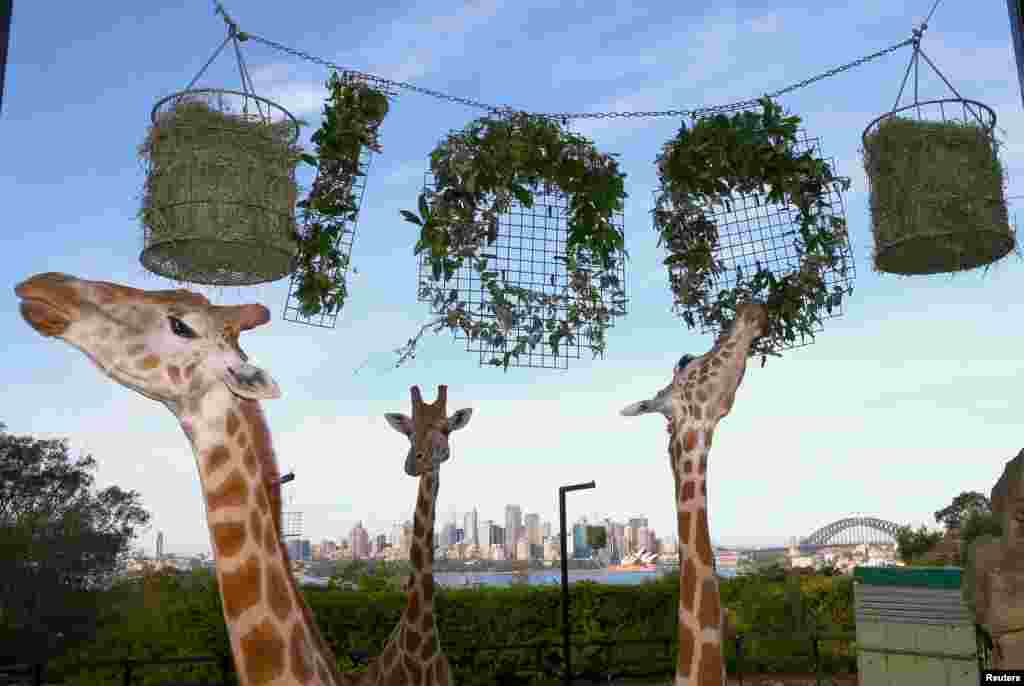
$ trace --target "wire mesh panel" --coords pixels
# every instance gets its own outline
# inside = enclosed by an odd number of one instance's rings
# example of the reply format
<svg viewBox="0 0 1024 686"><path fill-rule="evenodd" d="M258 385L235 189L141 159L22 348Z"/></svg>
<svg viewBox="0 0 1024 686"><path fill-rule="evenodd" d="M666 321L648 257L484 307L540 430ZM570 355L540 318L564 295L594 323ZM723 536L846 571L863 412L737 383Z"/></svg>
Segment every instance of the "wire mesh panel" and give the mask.
<svg viewBox="0 0 1024 686"><path fill-rule="evenodd" d="M729 198L730 206L705 204L699 208L717 228L718 241L713 255L724 266L715 283L717 290L732 289L757 272L759 267L770 271L777 279L801 271L801 255L797 253L795 240L799 239L800 217L798 208L788 203L769 202L765 193L733 193ZM840 244L838 265L834 268L824 268L822 275L829 292L851 293L856 272L848 231ZM840 188L831 183L816 216L820 226L828 227L832 217L845 217L845 210ZM801 130L793 149L797 155L808 151L821 160L820 139L807 137ZM813 342L813 338L799 332L798 338L792 342L778 342L774 349L781 350L803 347ZM817 310L818 317L823 320L840 316L845 311L841 300L829 309L822 304ZM695 320L700 322L700 333L720 333L720 326L695 315ZM678 315L690 310L696 315L699 305L687 306L677 302L672 309ZM671 280L685 279L684 267L670 267ZM824 330L819 321L814 326L814 333ZM826 160L834 172L834 159ZM661 192L654 191L655 201Z"/></svg>
<svg viewBox="0 0 1024 686"><path fill-rule="evenodd" d="M554 258L565 255L568 232L567 223L568 197L556 189L538 188L533 194L534 207L528 209L514 200L507 213L499 215L497 238L492 245L480 248L479 256L488 258L488 269L499 272L501 282L552 297L571 293L568 271L565 262ZM479 274L467 260L444 284L444 292L456 291L458 302L466 303L466 309L478 320L495 320L497 316L492 296L484 286ZM562 339L556 356L541 336L537 345L509 361L509 367L568 369L568 359L578 359L591 340L585 330L575 335L572 342ZM513 347L520 336L529 336L532 318L517 316L515 324L500 341L471 340L462 329L454 328L455 340L466 340L466 351L478 353L480 366L488 366ZM420 254L418 298L420 302L431 302L434 314L444 314L444 306L433 301L438 284L432 280L429 250ZM601 301L612 315L607 326L614 326L614 317L626 314L625 303L613 299L615 289L610 286L598 285ZM618 255L615 269L621 289L625 293L625 266L623 257ZM565 319L574 300L571 295L556 306L558 319ZM429 196L436 190L433 177L428 171L425 175L424 191ZM620 211L613 216L611 223L621 231L625 223Z"/></svg>
<svg viewBox="0 0 1024 686"><path fill-rule="evenodd" d="M351 191L355 201L356 211L354 218L343 220L343 227L336 237L333 247L341 254L340 262L327 274L332 282L336 282L338 278L346 274L350 264L356 228L365 190L366 182L373 154L371 150L364 145L360 152L358 169L360 173L352 177ZM285 304L283 320L325 328L335 328L341 308L336 308L329 312L325 309L318 313L306 316L302 313L297 293L299 286L298 273L293 271ZM390 98L394 96L394 91L374 82L373 87L379 90ZM346 73L341 78L343 82L352 82L356 78ZM313 260L314 271L319 264L319 257Z"/></svg>

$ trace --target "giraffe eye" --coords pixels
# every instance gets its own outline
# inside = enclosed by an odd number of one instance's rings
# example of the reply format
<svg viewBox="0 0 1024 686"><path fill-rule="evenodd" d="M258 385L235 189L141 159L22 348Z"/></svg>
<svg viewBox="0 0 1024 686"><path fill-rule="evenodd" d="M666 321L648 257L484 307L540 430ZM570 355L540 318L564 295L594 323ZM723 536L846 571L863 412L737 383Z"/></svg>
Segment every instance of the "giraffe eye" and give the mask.
<svg viewBox="0 0 1024 686"><path fill-rule="evenodd" d="M175 317L172 316L168 317L171 327L172 332L176 335L183 338L192 339L197 338L197 334L181 320Z"/></svg>

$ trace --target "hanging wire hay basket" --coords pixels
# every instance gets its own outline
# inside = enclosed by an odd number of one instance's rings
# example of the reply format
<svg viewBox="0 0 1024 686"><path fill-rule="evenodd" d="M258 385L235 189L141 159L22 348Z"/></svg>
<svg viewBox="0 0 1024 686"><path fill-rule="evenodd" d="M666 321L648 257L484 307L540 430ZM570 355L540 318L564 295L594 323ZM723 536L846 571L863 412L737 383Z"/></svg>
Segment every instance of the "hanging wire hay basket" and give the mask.
<svg viewBox="0 0 1024 686"><path fill-rule="evenodd" d="M729 199L730 208L724 205L704 203L699 208L717 230L717 243L711 252L723 268L716 278L711 296L740 287L761 268L769 271L779 280L791 274L799 274L804 266L796 247L801 222L798 208L794 204L770 202L766 193L733 191ZM823 331L822 321L844 315L846 296L852 294L856 273L848 231L841 238L836 267L821 267L821 275L829 293L826 301L815 308L817 320L810 328L815 333ZM721 323L706 317L707 302L701 297L695 301L677 295L687 292L689 279L684 266L670 266L669 277L674 294L673 313L685 319L687 312L699 325L700 333L721 334ZM818 220L828 227L832 217L845 218L845 208L839 184L831 184L818 211ZM793 148L796 154L811 152L815 158L822 158L820 137L810 138L800 129ZM771 349L780 351L804 347L814 342L814 338L803 331L793 341L773 340ZM657 199L663 195L664 190L654 190L654 208L660 207ZM835 158L827 158L830 169L836 170Z"/></svg>
<svg viewBox="0 0 1024 686"><path fill-rule="evenodd" d="M870 205L875 246L873 263L877 271L906 275L919 275L965 271L991 264L1008 255L1016 246L1015 232L1010 224L1004 192L1005 178L993 132L997 118L993 110L980 102L964 99L923 101L896 109L872 121L862 134L864 164L870 187Z"/></svg>
<svg viewBox="0 0 1024 686"><path fill-rule="evenodd" d="M556 188L542 185L532 191L534 206L528 209L514 200L508 211L498 215L498 236L492 245L480 248L480 255L488 259L489 269L499 272L505 283L554 297L569 291L569 275L565 262L554 258L565 255L568 230L566 218L569 210L568 197ZM509 361L509 367L567 369L569 359L580 359L582 350L589 347L591 339L585 326L570 342L563 340L556 355L542 341ZM479 273L468 263L457 269L444 286L445 291L455 291L459 302L465 302L468 309L482 319L497 320L493 296L484 286ZM456 340L466 340L466 351L478 353L480 366L489 366L514 346L519 337L530 335L528 318L523 317L497 344L479 338L473 339L457 327L453 332ZM615 296L617 290L625 294L625 258L618 257L614 271L618 279L617 287L601 285L598 289L602 304L611 314L607 327L612 328L616 317L626 315L625 304ZM432 282L429 252L420 253L418 280L418 301L432 302ZM564 319L575 301L572 297L557 304L558 317ZM424 174L424 192L431 196L436 190L432 173ZM613 214L612 224L622 230L624 223L623 213ZM433 314L443 314L445 308L433 302Z"/></svg>
<svg viewBox="0 0 1024 686"><path fill-rule="evenodd" d="M140 216L144 231L144 247L139 260L148 271L179 281L211 285L243 286L274 281L290 274L297 249L294 212L298 189L294 174L301 150L296 144L301 123L281 106L251 93L219 89L200 89L178 92L159 101L151 112L152 125L138 153L148 163Z"/></svg>

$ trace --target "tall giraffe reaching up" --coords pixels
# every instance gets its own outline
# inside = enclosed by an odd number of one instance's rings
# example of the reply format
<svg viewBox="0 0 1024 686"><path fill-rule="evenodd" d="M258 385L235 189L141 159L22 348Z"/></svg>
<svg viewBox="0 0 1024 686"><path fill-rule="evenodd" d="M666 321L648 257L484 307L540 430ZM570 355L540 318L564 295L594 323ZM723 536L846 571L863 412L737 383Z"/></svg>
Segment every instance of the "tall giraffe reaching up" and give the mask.
<svg viewBox="0 0 1024 686"><path fill-rule="evenodd" d="M407 605L381 655L370 668L378 671L386 684L422 684L426 686L451 686L453 682L447 658L442 652L433 610L434 581L433 572L435 507L439 484L440 464L450 458L449 434L467 426L473 410L466 407L447 417L447 386L440 385L437 400L432 404L424 403L418 386L411 387L412 418L400 413L389 413L384 416L392 427L409 438L411 445L404 464L405 473L419 477L410 559L413 570L409 580Z"/></svg>
<svg viewBox="0 0 1024 686"><path fill-rule="evenodd" d="M276 484L280 475L259 399L281 397L277 383L263 370L251 364L238 344L239 333L269 322L270 313L263 305L213 306L204 296L184 290L140 290L105 282L89 281L58 273L42 273L17 285L22 317L41 335L60 338L84 353L107 377L167 407L177 418L193 448L200 475L223 609L240 686L348 686L376 684L369 674L341 674L291 573L288 555L282 543L280 494Z"/></svg>
<svg viewBox="0 0 1024 686"><path fill-rule="evenodd" d="M657 412L668 418L670 464L674 477L678 522L680 573L680 598L678 611L679 643L675 686L726 686L722 644L725 622L711 547L706 505L706 468L714 431L719 421L729 413L745 372L747 358L752 342L767 331L767 311L762 305L746 304L737 308L737 316L730 330L722 335L708 354L695 358L685 354L675 368L672 382L650 399L632 404L620 411L624 417Z"/></svg>

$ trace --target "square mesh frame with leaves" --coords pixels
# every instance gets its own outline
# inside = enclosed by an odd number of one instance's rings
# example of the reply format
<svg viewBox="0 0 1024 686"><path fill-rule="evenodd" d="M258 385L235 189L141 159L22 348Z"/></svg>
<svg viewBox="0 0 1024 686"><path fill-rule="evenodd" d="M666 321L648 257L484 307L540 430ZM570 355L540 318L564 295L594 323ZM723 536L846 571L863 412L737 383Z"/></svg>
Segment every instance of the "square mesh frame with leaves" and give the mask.
<svg viewBox="0 0 1024 686"><path fill-rule="evenodd" d="M567 291L569 279L565 262L554 258L566 255L568 197L556 189L547 191L541 187L533 191L534 206L528 209L514 199L508 212L499 215L497 240L491 245L481 248L480 256L488 258L488 271L498 271L505 283L553 297ZM445 294L455 289L458 302L463 302L474 317L483 320L496 318L493 300L468 259L443 285ZM565 339L560 342L557 356L552 352L544 339L509 362L509 367L568 369L568 359L580 359L582 350L589 347L589 337L584 330L571 343ZM521 317L499 346L480 339L471 340L462 329L454 329L455 340L466 340L466 351L478 353L480 366L490 366L489 361L502 355L513 347L520 336L528 336L527 318ZM420 253L418 279L418 301L431 303L433 314L444 314L444 304L432 302L431 290L437 291L438 283L432 280L429 252ZM613 327L615 318L626 314L625 304L612 301L612 287L599 287L602 302L613 314L608 326ZM620 255L615 266L620 286L625 293L625 257ZM424 174L424 192L431 196L436 189L432 173ZM570 298L557 306L558 317L564 320L574 299ZM624 223L623 213L613 215L612 224L622 230Z"/></svg>
<svg viewBox="0 0 1024 686"><path fill-rule="evenodd" d="M741 281L757 272L758 264L778 278L799 271L801 266L794 242L799 235L800 217L798 207L787 203L769 203L765 193L733 193L729 198L730 206L704 204L701 208L718 229L718 244L714 252L715 258L724 264L724 269L715 282L716 290L734 289ZM848 232L840 250L840 264L845 266L845 273L838 269L827 268L822 271L825 283L831 294L838 289L844 294L851 294L855 277L855 266ZM827 226L832 217L845 217L845 209L841 192L833 183L825 200L826 206L817 212L818 219ZM704 321L696 306L685 306L676 302L672 311L679 316L689 310L699 323L700 333L720 334L722 326ZM821 159L820 137L809 138L801 131L793 150L798 154L809 152ZM821 320L838 317L844 313L844 297L829 310L823 305L817 309ZM774 349L783 350L804 347L815 340L802 334L792 343L778 342ZM672 267L671 274L682 274L684 267ZM835 171L835 158L827 158L828 165ZM814 326L814 333L824 331L820 322ZM661 191L655 190L653 194L656 201Z"/></svg>

